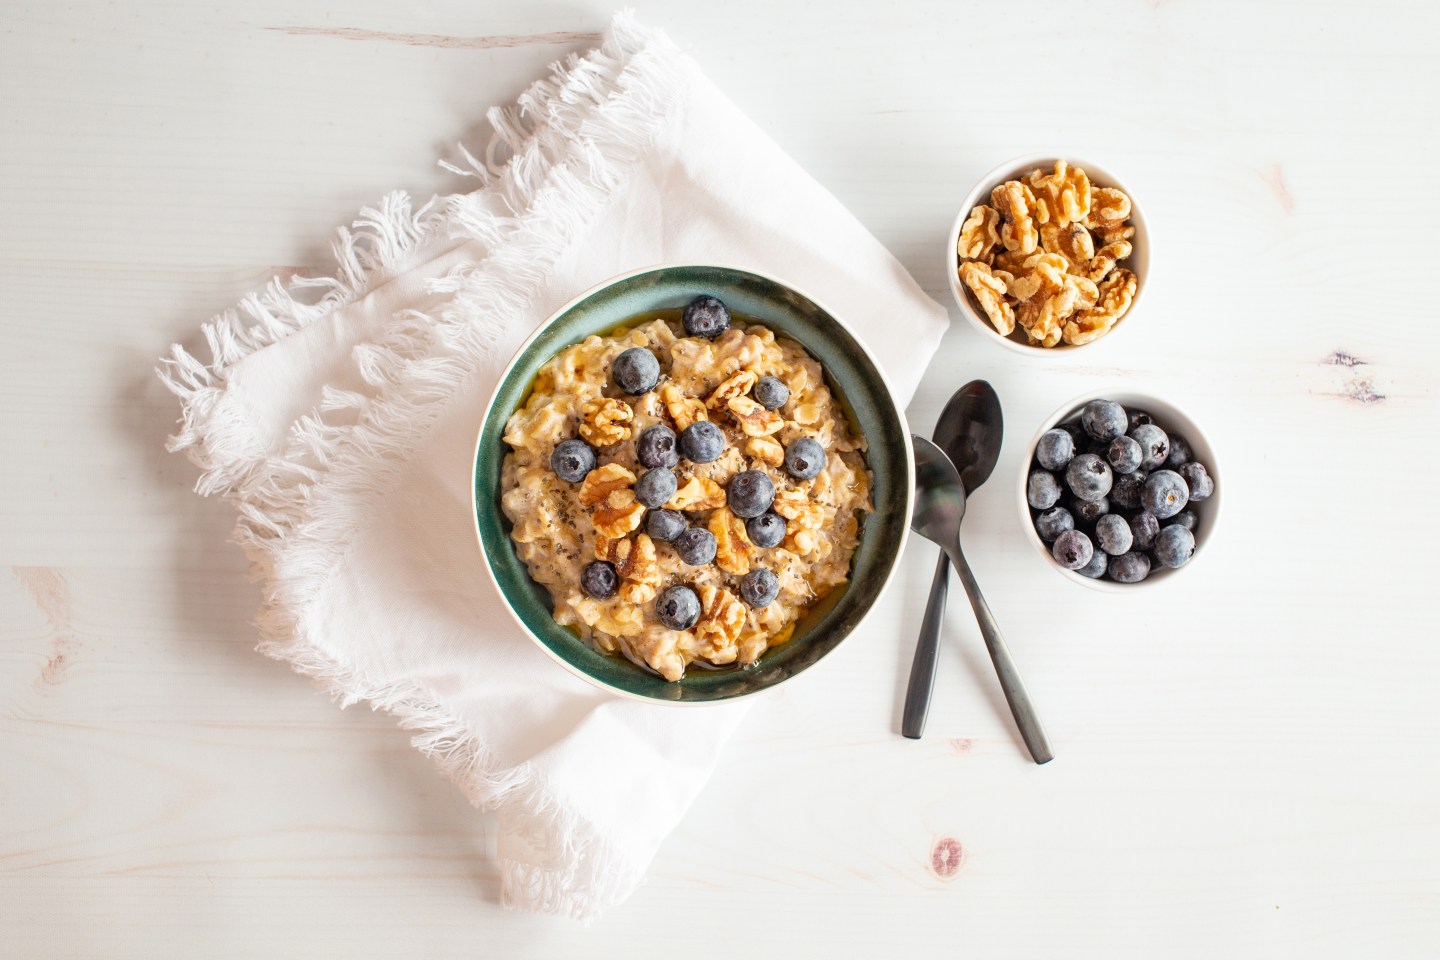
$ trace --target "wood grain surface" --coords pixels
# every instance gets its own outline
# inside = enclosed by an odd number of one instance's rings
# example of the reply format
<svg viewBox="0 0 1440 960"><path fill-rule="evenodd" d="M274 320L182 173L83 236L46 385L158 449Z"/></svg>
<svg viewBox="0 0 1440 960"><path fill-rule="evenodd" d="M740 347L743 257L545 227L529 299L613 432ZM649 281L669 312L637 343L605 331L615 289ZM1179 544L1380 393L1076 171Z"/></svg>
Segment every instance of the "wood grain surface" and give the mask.
<svg viewBox="0 0 1440 960"><path fill-rule="evenodd" d="M971 503L965 547L1047 724L1059 759L1040 769L1025 761L967 609L952 602L926 739L898 737L899 706L934 556L919 542L871 623L803 681L763 699L638 894L590 927L498 907L492 819L469 808L382 714L336 708L298 676L252 652L258 592L228 536L230 508L193 495L194 467L161 449L178 409L150 372L155 356L274 273L324 266L330 230L387 190L453 191L462 185L435 165L558 57L590 46L610 13L599 4L256 0L243 4L17 2L0 11L0 705L0 954L6 957L817 956L825 957L1440 957L1440 648L1435 613L1438 329L1433 303L1440 197L1426 174L1436 147L1435 9L1406 3L972 3L656 2L638 11L689 47L715 81L881 238L936 298L948 303L941 248L957 204L985 169L1038 149L1091 158L1121 174L1143 200L1154 236L1153 290L1121 336L1070 361L1011 356L956 320L908 413L924 433L953 389L974 376L993 382L1009 424L1000 468ZM1076 589L1047 569L1022 536L1014 488L1033 426L1070 397L1119 385L1172 399L1205 424L1226 481L1226 510L1207 553L1167 587L1118 598Z"/></svg>

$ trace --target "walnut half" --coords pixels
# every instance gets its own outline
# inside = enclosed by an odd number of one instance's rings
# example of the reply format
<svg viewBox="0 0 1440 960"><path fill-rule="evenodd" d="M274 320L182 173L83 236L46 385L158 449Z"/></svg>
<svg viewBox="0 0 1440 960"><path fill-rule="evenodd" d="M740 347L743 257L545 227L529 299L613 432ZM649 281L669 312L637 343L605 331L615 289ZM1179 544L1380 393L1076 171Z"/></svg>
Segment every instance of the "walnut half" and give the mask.
<svg viewBox="0 0 1440 960"><path fill-rule="evenodd" d="M598 540L596 552L598 558L610 561L623 581L619 589L619 597L627 603L640 604L653 600L657 593L662 581L653 540L646 534L641 533L633 539Z"/></svg>
<svg viewBox="0 0 1440 960"><path fill-rule="evenodd" d="M629 406L619 399L600 397L585 401L581 408L582 420L579 431L583 438L595 446L609 446L622 442L630 437L633 412Z"/></svg>
<svg viewBox="0 0 1440 960"><path fill-rule="evenodd" d="M707 525L716 540L716 566L724 572L739 576L749 573L754 549L747 536L744 522L727 507L721 507L712 513Z"/></svg>
<svg viewBox="0 0 1440 960"><path fill-rule="evenodd" d="M609 463L592 470L585 476L578 493L579 502L587 507L606 499L613 491L631 487L636 481L636 476L630 470L618 463Z"/></svg>

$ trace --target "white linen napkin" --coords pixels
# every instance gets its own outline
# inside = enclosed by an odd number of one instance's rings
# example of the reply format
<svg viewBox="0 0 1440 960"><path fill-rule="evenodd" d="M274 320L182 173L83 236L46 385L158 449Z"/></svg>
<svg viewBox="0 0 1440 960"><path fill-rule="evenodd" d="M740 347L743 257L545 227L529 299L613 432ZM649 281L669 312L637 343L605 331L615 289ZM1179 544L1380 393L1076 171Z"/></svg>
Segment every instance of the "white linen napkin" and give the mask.
<svg viewBox="0 0 1440 960"><path fill-rule="evenodd" d="M469 507L472 453L482 409L500 371L523 340L559 306L612 275L663 262L713 262L753 269L793 282L841 312L873 349L905 404L947 325L947 316L855 219L727 101L667 38L620 14L596 51L558 64L511 107L489 111L495 134L481 161L462 150L479 190L433 198L416 210L404 194L392 194L338 235L333 278L276 280L203 327L213 358L205 363L176 345L158 371L182 402L182 421L170 443L203 469L196 491L232 499L239 515L235 536L264 582L260 650L313 678L345 706L362 700L390 712L474 804L497 810L504 903L586 919L628 895L708 777L746 705L684 708L633 702L596 690L555 664L515 627L482 569Z"/></svg>

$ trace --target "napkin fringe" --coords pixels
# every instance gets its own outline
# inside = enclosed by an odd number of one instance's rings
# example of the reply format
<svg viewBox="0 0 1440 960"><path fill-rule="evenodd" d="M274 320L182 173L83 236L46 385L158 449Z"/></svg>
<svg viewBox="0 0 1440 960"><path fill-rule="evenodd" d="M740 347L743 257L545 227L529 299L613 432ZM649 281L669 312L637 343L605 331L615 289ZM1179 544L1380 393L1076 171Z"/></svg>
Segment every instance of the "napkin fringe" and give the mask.
<svg viewBox="0 0 1440 960"><path fill-rule="evenodd" d="M480 178L481 188L470 194L435 199L415 210L405 193L392 193L336 235L336 274L327 278L276 279L203 327L212 359L206 364L176 344L156 372L182 402L182 420L168 447L187 454L202 470L196 492L234 499L239 516L234 535L264 582L259 651L311 678L346 706L363 701L394 715L419 748L479 807L503 807L504 828L525 839L540 863L501 858L503 904L588 919L625 898L641 880L646 864L634 862L594 825L557 800L530 765L506 767L472 729L416 683L375 684L329 654L309 607L342 564L354 531L365 528L360 514L391 488L391 476L481 362L493 353L509 318L526 315L532 299L583 224L598 212L671 117L683 80L684 61L663 34L649 32L624 12L614 19L601 47L583 58L572 57L520 96L514 106L489 112L494 134L482 160L461 146L470 168L444 167ZM386 335L354 349L355 365L372 392L326 390L316 411L296 421L280 454L266 449L226 382L233 364L370 293L439 238L482 242L489 251L483 258L430 283L431 291L455 294L438 315L402 312Z"/></svg>

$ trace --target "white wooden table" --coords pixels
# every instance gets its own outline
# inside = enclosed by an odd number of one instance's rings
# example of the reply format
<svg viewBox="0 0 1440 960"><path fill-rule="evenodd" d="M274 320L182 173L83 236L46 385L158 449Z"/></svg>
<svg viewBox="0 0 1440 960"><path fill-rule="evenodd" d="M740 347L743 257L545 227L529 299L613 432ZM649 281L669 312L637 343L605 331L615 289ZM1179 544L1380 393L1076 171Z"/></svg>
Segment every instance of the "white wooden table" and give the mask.
<svg viewBox="0 0 1440 960"><path fill-rule="evenodd" d="M157 354L276 271L321 264L331 227L395 186L423 195L456 187L432 162L562 53L585 48L609 15L604 5L254 1L241 5L30 1L0 12L0 566L0 955L7 957L547 956L1424 957L1440 956L1440 641L1435 624L1437 425L1436 221L1434 9L1393 3L823 4L768 0L650 5L639 13L692 47L709 74L945 300L940 247L958 201L981 171L1010 156L1052 147L1120 170L1145 201L1157 252L1145 321L1082 364L1040 363L1002 353L958 319L908 413L925 432L956 385L985 376L1003 396L1009 431L999 470L972 502L966 546L1049 726L1059 759L1038 769L1023 758L967 610L953 602L929 728L921 743L897 736L899 703L934 554L917 543L878 616L812 675L762 702L636 896L589 928L498 908L492 822L469 808L382 714L337 710L302 679L252 651L257 593L227 537L231 508L193 496L194 467L161 449L178 409L149 371ZM1174 587L1116 599L1067 586L1023 541L1011 488L1033 425L1068 397L1113 383L1161 393L1198 414L1221 452L1229 502L1214 544Z"/></svg>

